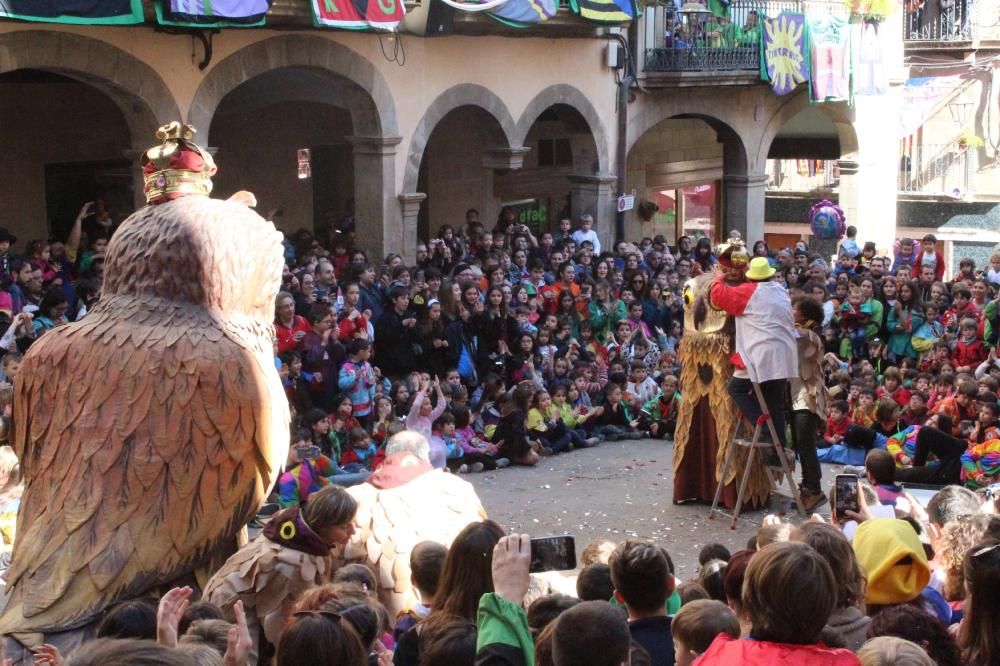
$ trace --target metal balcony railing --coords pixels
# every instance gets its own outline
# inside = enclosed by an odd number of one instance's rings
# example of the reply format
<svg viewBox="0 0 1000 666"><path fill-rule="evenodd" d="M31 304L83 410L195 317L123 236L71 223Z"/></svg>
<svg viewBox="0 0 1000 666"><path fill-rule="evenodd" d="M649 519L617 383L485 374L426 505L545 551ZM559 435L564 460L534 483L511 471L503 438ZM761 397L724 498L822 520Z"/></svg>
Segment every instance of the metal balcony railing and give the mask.
<svg viewBox="0 0 1000 666"><path fill-rule="evenodd" d="M836 160L782 159L767 160L768 191L802 192L825 191L835 190L840 185L840 177L839 166Z"/></svg>
<svg viewBox="0 0 1000 666"><path fill-rule="evenodd" d="M970 183L970 149L962 147L956 142L947 144L928 144L916 145L904 150L900 160L898 188L900 192L931 194L944 194L954 196L963 196L969 193Z"/></svg>
<svg viewBox="0 0 1000 666"><path fill-rule="evenodd" d="M648 7L642 19L645 45L645 72L709 71L757 71L760 66L759 46L761 35L761 19L779 15L782 11L803 12L845 12L845 5L835 0L731 0L727 17L717 17L708 12L700 13L679 12L680 4L676 1Z"/></svg>
<svg viewBox="0 0 1000 666"><path fill-rule="evenodd" d="M911 0L908 11L903 18L904 40L911 41L966 41L974 38L975 0L939 0L935 2L918 3Z"/></svg>

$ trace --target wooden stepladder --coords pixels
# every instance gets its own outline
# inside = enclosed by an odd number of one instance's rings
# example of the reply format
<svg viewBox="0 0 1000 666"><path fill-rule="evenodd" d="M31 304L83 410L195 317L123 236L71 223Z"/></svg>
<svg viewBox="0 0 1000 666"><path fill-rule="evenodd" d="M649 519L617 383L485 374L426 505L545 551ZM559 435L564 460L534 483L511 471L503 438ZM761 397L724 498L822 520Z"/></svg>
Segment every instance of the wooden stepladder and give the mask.
<svg viewBox="0 0 1000 666"><path fill-rule="evenodd" d="M749 442L739 437L740 428L736 428L726 455L722 472L708 518L713 519L716 513L724 514L723 510L718 508L732 466L736 464L736 452L738 448L749 448L749 452L739 486L736 505L732 513L731 530L735 528L742 509L744 495L756 453L773 448L780 466L769 466L773 490L780 486L782 477L786 479L800 515L807 516L798 486L794 478L794 462L790 463L782 446L759 384L753 381L754 392L762 411L754 427L753 439ZM771 442L760 441L766 426L770 434Z"/></svg>

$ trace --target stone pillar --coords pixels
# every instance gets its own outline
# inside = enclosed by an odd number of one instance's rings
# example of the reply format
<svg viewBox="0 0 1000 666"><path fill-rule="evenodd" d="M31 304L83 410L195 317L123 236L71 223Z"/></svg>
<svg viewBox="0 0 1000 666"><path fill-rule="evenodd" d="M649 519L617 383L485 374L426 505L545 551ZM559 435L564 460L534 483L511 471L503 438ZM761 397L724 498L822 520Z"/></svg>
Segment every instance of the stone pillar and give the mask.
<svg viewBox="0 0 1000 666"><path fill-rule="evenodd" d="M854 225L859 218L858 211L859 182L860 164L854 159L842 159L837 161L839 173L838 204L844 212L848 225Z"/></svg>
<svg viewBox="0 0 1000 666"><path fill-rule="evenodd" d="M857 96L855 100L855 120L854 125L858 140L858 149L855 155L848 156L857 162L857 170L854 179L852 199L845 201L843 193L841 206L847 213L846 223L858 227L858 241L874 241L881 252L890 252L896 233L896 204L899 174L899 140L896 134L886 130L886 118L898 117L902 97L900 86L892 85L887 93L877 97ZM845 189L842 180L841 193ZM853 214L847 210L853 206Z"/></svg>
<svg viewBox="0 0 1000 666"><path fill-rule="evenodd" d="M133 147L122 152L124 158L128 160L131 166L133 179L133 210L138 210L146 205L146 201L144 191L144 181L141 164L141 158L150 146L144 147L137 147ZM214 155L216 148L208 148L209 152Z"/></svg>
<svg viewBox="0 0 1000 666"><path fill-rule="evenodd" d="M403 254L405 231L400 223L399 208L392 200L396 193L394 164L397 146L403 138L398 136L347 136L347 140L352 144L354 159L354 186L356 239L359 245L376 256L384 256L388 253ZM414 253L416 228L415 222L412 229Z"/></svg>
<svg viewBox="0 0 1000 666"><path fill-rule="evenodd" d="M573 175L569 177L571 192L571 213L575 227L583 214L591 214L594 219L594 229L600 240L603 250L611 248L614 243L616 206L615 190L617 186L617 178L612 175Z"/></svg>
<svg viewBox="0 0 1000 666"><path fill-rule="evenodd" d="M402 193L398 195L399 207L401 214L401 222L400 226L403 232L403 242L402 249L399 253L408 264L414 262L416 254L418 217L421 204L428 196L424 193L415 192L411 193Z"/></svg>
<svg viewBox="0 0 1000 666"><path fill-rule="evenodd" d="M739 231L747 245L751 246L755 241L764 239L765 194L767 179L767 174L724 174L722 183L723 191L724 231L720 240L724 240L732 230Z"/></svg>

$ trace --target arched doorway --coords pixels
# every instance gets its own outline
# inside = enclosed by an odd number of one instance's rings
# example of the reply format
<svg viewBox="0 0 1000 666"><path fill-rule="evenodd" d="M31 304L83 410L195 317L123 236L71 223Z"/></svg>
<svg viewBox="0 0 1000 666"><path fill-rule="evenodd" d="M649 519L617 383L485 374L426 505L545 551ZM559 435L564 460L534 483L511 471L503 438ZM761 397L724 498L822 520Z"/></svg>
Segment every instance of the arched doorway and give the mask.
<svg viewBox="0 0 1000 666"><path fill-rule="evenodd" d="M5 224L22 240L21 248L32 239L66 239L82 203L94 200L118 222L134 209L137 166L131 154L133 142L129 125L116 103L97 88L65 76L35 69L24 69L0 75L0 126L4 127L0 153L0 169L5 175ZM156 139L151 135L146 138L150 146Z"/></svg>
<svg viewBox="0 0 1000 666"><path fill-rule="evenodd" d="M102 199L111 215L118 221L143 202L141 177L137 164L140 152L154 143L156 127L181 118L176 102L158 74L148 65L129 54L102 41L70 33L40 30L25 30L0 34L0 106L4 131L2 160L6 160L5 225L22 239L64 237L84 201Z"/></svg>
<svg viewBox="0 0 1000 666"><path fill-rule="evenodd" d="M254 193L262 211L279 210L281 215L274 220L286 232L305 229L324 235L341 227L353 213L355 185L353 146L350 139L355 133L352 109L359 113L366 97L348 81L321 69L290 67L263 73L240 84L223 98L217 108L208 129L219 167L215 180L217 193L223 197L243 188ZM300 171L300 152L304 149L304 160Z"/></svg>
<svg viewBox="0 0 1000 666"><path fill-rule="evenodd" d="M737 194L747 184L733 181L747 178L747 160L745 148L739 135L726 124L714 118L697 115L682 114L660 120L643 132L631 146L627 158L627 190L635 190L637 197L656 204L657 209L648 220L637 214L632 217L633 228L626 235L633 237L662 235L672 245L682 234L694 238L707 237L714 243L720 241L734 228L745 234L752 214L739 207L744 202Z"/></svg>
<svg viewBox="0 0 1000 666"><path fill-rule="evenodd" d="M358 244L372 251L400 251L402 238L395 195L395 147L399 142L395 104L384 78L366 58L345 46L322 37L285 35L256 42L215 63L195 93L188 115L188 122L206 131L205 142L218 149L221 189L256 189L263 211L281 207L285 214L275 221L286 233L302 227L322 233L354 214ZM309 168L299 179L299 149L309 149ZM268 181L254 171L268 165L273 170L277 162L279 176ZM228 161L236 162L226 176ZM243 175L239 183L228 178ZM241 117L241 110L246 110L250 117Z"/></svg>
<svg viewBox="0 0 1000 666"><path fill-rule="evenodd" d="M522 168L515 171L498 172L496 176L496 193L503 205L513 205L517 211L519 222L527 225L536 234L558 228L558 221L563 217L578 219L584 212L597 217L598 200L590 195L589 180L601 173L602 156L589 123L576 107L563 103L557 103L541 110L532 120L524 135L523 145L530 150L525 154Z"/></svg>

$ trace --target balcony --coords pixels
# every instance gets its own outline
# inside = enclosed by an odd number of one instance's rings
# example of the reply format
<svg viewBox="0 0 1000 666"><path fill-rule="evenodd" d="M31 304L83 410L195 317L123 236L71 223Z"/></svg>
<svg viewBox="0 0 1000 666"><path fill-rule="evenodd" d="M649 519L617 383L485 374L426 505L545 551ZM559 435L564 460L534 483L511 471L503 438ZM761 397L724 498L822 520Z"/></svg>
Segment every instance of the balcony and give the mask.
<svg viewBox="0 0 1000 666"><path fill-rule="evenodd" d="M946 144L920 144L907 148L906 144L900 161L899 182L899 192L962 197L970 195L970 176L972 169L972 149L962 147L955 142Z"/></svg>
<svg viewBox="0 0 1000 666"><path fill-rule="evenodd" d="M918 9L912 0L910 6L915 8L903 15L903 39L908 42L921 42L912 46L925 47L937 42L937 46L956 47L956 42L967 42L976 38L975 30L976 4L975 0L941 0L937 2L922 2Z"/></svg>
<svg viewBox="0 0 1000 666"><path fill-rule="evenodd" d="M744 85L759 82L760 62L760 20L776 16L784 11L797 12L847 13L841 0L731 0L728 17L717 17L707 12L692 13L680 11L680 0L667 0L667 4L647 6L639 26L643 76L647 86Z"/></svg>
<svg viewBox="0 0 1000 666"><path fill-rule="evenodd" d="M840 182L840 173L838 160L787 159L769 159L767 163L767 169L768 181L766 187L768 192L826 194L838 189Z"/></svg>

